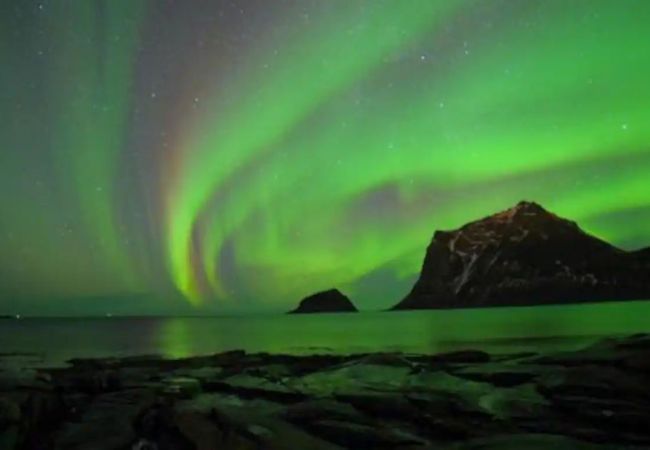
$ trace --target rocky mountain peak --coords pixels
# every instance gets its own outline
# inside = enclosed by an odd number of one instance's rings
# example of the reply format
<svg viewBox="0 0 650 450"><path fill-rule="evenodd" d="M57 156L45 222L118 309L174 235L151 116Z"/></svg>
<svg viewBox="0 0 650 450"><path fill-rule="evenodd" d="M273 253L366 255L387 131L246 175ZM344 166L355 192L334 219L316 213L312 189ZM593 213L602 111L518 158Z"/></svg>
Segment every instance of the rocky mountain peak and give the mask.
<svg viewBox="0 0 650 450"><path fill-rule="evenodd" d="M645 252L627 253L581 230L575 222L560 217L534 202L523 201L510 208L450 231L437 231L427 250L420 277L409 295L397 305L396 309L421 308L446 308L480 306L556 303L637 298L650 297L649 267L648 256Z"/></svg>
<svg viewBox="0 0 650 450"><path fill-rule="evenodd" d="M525 241L547 241L553 238L558 239L567 239L585 235L575 223L561 218L534 202L523 201L510 208L479 220L467 224L456 230L450 231L437 231L434 235L433 244L438 244L446 246L450 252L463 259L476 257L487 249L492 249Z"/></svg>

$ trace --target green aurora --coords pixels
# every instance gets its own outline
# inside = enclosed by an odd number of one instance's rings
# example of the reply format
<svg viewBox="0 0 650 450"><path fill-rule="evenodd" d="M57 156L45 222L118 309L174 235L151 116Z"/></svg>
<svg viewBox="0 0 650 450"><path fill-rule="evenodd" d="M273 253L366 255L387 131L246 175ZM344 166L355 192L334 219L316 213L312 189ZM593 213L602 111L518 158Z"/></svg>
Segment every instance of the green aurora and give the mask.
<svg viewBox="0 0 650 450"><path fill-rule="evenodd" d="M391 305L410 288L434 229L453 228L527 198L580 223L586 230L626 249L650 246L650 2L644 0L404 0L72 1L11 0L0 3L0 247L0 312L49 314L215 312L286 310L307 293L337 285L363 309L379 309Z"/></svg>

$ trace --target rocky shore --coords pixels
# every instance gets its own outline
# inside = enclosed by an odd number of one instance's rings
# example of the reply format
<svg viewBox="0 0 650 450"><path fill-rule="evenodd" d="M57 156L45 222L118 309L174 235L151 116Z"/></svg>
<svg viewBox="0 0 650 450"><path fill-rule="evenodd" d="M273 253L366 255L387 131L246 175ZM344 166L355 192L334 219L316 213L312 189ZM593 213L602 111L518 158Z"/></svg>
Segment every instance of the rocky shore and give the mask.
<svg viewBox="0 0 650 450"><path fill-rule="evenodd" d="M333 355L295 356L234 352L172 361L153 356L112 359L72 360L66 368L0 370L0 449L300 449L411 449L485 450L650 449L650 334L606 339L579 351L545 354L492 355L478 350L432 355L385 353L342 356Z"/></svg>

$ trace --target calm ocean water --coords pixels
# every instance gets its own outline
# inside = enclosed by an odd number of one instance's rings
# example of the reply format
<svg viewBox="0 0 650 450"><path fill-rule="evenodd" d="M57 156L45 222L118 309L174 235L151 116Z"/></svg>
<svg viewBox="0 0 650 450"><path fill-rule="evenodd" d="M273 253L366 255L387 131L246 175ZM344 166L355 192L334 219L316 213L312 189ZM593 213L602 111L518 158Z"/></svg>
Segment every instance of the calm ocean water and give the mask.
<svg viewBox="0 0 650 450"><path fill-rule="evenodd" d="M29 365L47 365L60 364L71 358L158 354L173 358L208 354L237 349L298 354L319 353L347 353L381 351L397 351L430 353L465 348L481 348L502 352L564 348L580 346L600 336L650 331L650 301L559 306L442 311L366 312L354 314L282 315L231 317L98 318L88 319L14 319L0 320L0 351L4 359L20 357Z"/></svg>

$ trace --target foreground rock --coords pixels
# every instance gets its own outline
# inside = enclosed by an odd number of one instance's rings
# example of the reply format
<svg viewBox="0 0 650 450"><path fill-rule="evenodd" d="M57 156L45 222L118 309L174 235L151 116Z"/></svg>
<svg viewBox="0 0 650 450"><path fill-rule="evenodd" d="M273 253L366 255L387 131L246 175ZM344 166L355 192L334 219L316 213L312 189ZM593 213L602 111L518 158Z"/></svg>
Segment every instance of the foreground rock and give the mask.
<svg viewBox="0 0 650 450"><path fill-rule="evenodd" d="M521 202L513 208L468 224L454 231L437 231L427 249L420 276L412 290L394 309L456 308L513 305L538 305L542 304L641 299L650 298L650 249L627 253L582 231L576 223L561 218L532 202Z"/></svg>
<svg viewBox="0 0 650 450"><path fill-rule="evenodd" d="M638 450L650 447L650 334L605 340L579 351L548 354L493 355L476 350L434 355L387 353L342 356L338 355L292 356L237 352L169 361L154 357L114 359L74 360L68 368L15 371L0 370L0 448L5 449L299 449L330 450L339 449L548 450Z"/></svg>
<svg viewBox="0 0 650 450"><path fill-rule="evenodd" d="M314 294L303 299L297 308L289 312L290 314L303 313L315 313L338 312L356 312L358 311L349 298L336 289L332 289Z"/></svg>

